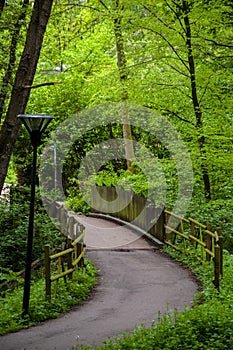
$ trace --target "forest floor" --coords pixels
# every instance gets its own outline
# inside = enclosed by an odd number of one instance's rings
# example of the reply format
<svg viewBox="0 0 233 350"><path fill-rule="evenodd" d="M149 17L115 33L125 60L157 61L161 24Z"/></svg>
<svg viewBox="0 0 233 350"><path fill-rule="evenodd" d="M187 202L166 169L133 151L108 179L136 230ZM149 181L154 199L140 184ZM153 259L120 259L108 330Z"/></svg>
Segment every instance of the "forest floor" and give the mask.
<svg viewBox="0 0 233 350"><path fill-rule="evenodd" d="M174 309L183 310L185 305L192 306L195 294L198 290L198 284L193 275L186 269L163 253L153 244L125 226L101 218L85 217L78 217L86 227L86 240L87 250L86 257L92 260L99 271L98 276L98 282L89 300L74 308L68 313L62 315L56 319L44 322L39 325L18 332L5 335L0 338L0 348L6 350L63 350L72 349L76 344L85 345L89 344L92 346L100 344L102 340L125 332L143 324L149 327L152 322L157 322L158 315Z"/></svg>

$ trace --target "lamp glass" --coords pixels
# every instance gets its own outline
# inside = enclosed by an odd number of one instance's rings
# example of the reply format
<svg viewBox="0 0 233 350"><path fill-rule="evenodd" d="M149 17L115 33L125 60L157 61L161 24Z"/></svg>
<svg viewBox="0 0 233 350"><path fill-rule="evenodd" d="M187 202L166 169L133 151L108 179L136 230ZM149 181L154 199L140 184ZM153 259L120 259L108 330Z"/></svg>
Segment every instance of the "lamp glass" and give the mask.
<svg viewBox="0 0 233 350"><path fill-rule="evenodd" d="M37 132L41 133L45 130L47 126L54 117L40 114L26 114L24 115L19 113L18 118L20 118L30 134L33 132Z"/></svg>

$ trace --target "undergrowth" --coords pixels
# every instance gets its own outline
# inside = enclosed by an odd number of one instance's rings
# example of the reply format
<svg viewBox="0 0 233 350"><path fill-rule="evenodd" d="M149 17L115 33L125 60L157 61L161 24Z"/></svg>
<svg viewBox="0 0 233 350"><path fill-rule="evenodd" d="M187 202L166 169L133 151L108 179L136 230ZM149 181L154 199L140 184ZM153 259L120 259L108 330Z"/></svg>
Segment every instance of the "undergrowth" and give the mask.
<svg viewBox="0 0 233 350"><path fill-rule="evenodd" d="M53 295L51 303L45 300L45 282L44 278L33 281L31 286L30 305L30 311L28 317L22 317L22 309L23 289L22 280L20 281L20 285L12 291L7 291L4 295L0 297L0 335L32 326L48 319L55 318L60 314L68 311L75 305L82 302L87 299L96 282L96 270L92 263L89 260L85 259L86 268L82 271L77 269L71 281L67 279L65 284L63 279L59 279L59 286L55 299ZM53 282L52 288L55 287L56 282Z"/></svg>

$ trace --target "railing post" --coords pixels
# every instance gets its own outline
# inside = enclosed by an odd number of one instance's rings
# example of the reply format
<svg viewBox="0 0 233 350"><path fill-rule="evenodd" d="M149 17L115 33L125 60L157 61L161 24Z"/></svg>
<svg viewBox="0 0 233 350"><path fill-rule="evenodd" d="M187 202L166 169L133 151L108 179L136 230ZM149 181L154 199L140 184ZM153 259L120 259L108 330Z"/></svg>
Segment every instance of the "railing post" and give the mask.
<svg viewBox="0 0 233 350"><path fill-rule="evenodd" d="M62 207L60 211L60 215L61 231L63 235L65 235L66 229L66 225L67 217L65 209Z"/></svg>
<svg viewBox="0 0 233 350"><path fill-rule="evenodd" d="M61 230L61 209L57 202L56 203L56 211L55 218L58 220L59 224L59 230Z"/></svg>
<svg viewBox="0 0 233 350"><path fill-rule="evenodd" d="M211 250L211 248L212 240L209 234L207 232L206 234L206 247L210 252ZM211 260L211 256L207 251L206 253L206 261L210 261ZM207 227L207 231L210 231L210 225L208 222Z"/></svg>
<svg viewBox="0 0 233 350"><path fill-rule="evenodd" d="M50 247L47 243L47 245L45 245L45 276L46 294L46 300L51 301L51 281L50 276L51 278L50 263Z"/></svg>
<svg viewBox="0 0 233 350"><path fill-rule="evenodd" d="M72 252L71 252L67 254L67 263L68 269L69 269L73 268L72 261ZM72 246L72 241L71 239L67 239L67 244L68 248L71 248ZM69 277L67 278L72 279L72 273L67 276Z"/></svg>
<svg viewBox="0 0 233 350"><path fill-rule="evenodd" d="M167 208L165 213L165 207L164 209L164 224L165 225L169 225L170 217L171 219L172 208ZM164 230L165 240L170 241L172 238L172 234L171 230L167 231L166 230L164 225L164 228Z"/></svg>
<svg viewBox="0 0 233 350"><path fill-rule="evenodd" d="M166 232L165 227L166 223L165 208L164 206L163 208L160 216L161 220L161 234L162 242L164 243L166 239Z"/></svg>
<svg viewBox="0 0 233 350"><path fill-rule="evenodd" d="M223 237L221 236L219 236L219 242L218 242L220 249L220 254L219 252L220 256L220 275L223 276Z"/></svg>
<svg viewBox="0 0 233 350"><path fill-rule="evenodd" d="M215 277L213 282L218 291L219 291L220 283L219 284L220 274L220 247L217 242L216 246L215 244L215 249L214 266L214 277Z"/></svg>
<svg viewBox="0 0 233 350"><path fill-rule="evenodd" d="M192 221L190 221L190 235L195 236L195 223ZM194 241L195 240L191 239L190 240L192 247L194 247Z"/></svg>
<svg viewBox="0 0 233 350"><path fill-rule="evenodd" d="M73 216L70 216L68 220L68 237L72 239L72 240L76 240L75 239L74 236L75 238L74 230L75 220Z"/></svg>
<svg viewBox="0 0 233 350"><path fill-rule="evenodd" d="M76 255L77 259L81 254L82 252L82 244L81 243L77 243L75 249L76 247ZM78 263L78 267L81 267L82 265L81 258L80 261Z"/></svg>

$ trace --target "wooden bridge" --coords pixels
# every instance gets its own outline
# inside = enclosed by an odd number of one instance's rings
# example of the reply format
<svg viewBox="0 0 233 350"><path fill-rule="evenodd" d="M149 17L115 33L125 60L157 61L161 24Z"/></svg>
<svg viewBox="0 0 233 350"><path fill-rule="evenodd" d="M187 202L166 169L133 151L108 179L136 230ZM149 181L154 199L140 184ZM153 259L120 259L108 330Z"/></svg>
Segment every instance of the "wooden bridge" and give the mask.
<svg viewBox="0 0 233 350"><path fill-rule="evenodd" d="M126 225L139 233L139 236L133 236L129 239L136 240L140 235L145 236L152 240L158 246L167 245L204 263L212 260L214 267L214 275L213 282L218 291L220 286L220 278L223 273L223 242L222 238L217 231L211 232L208 224L206 225L200 223L193 218L184 218L167 209L155 206L152 202L148 207L146 198L123 189L117 190L119 209L116 208L114 215L101 214L107 211L107 203L113 202L116 198L116 189L113 187L107 187L103 186L98 188L99 194L105 200L97 202L96 197L92 195L92 204L95 211L92 215L117 221L122 224ZM60 229L66 240L66 249L59 253L50 255L49 246L45 246L46 287L46 296L49 301L51 298L51 284L54 280L58 285L58 280L66 276L71 276L76 267L82 265L85 249L84 241L85 233L85 226L89 223L84 218L71 211L67 210L63 207L63 203L57 202L51 202L49 206L49 215L60 223ZM113 245L118 247L127 245L127 240L119 236L115 237ZM50 264L55 258L58 262L58 270L56 275L52 277L50 271ZM67 261L67 268L64 270L64 261ZM101 241L97 236L95 245ZM105 248L110 247L108 242ZM128 206L123 204L128 202ZM98 236L98 231L94 234ZM177 224L174 228L174 222ZM108 227L108 236L110 231Z"/></svg>

